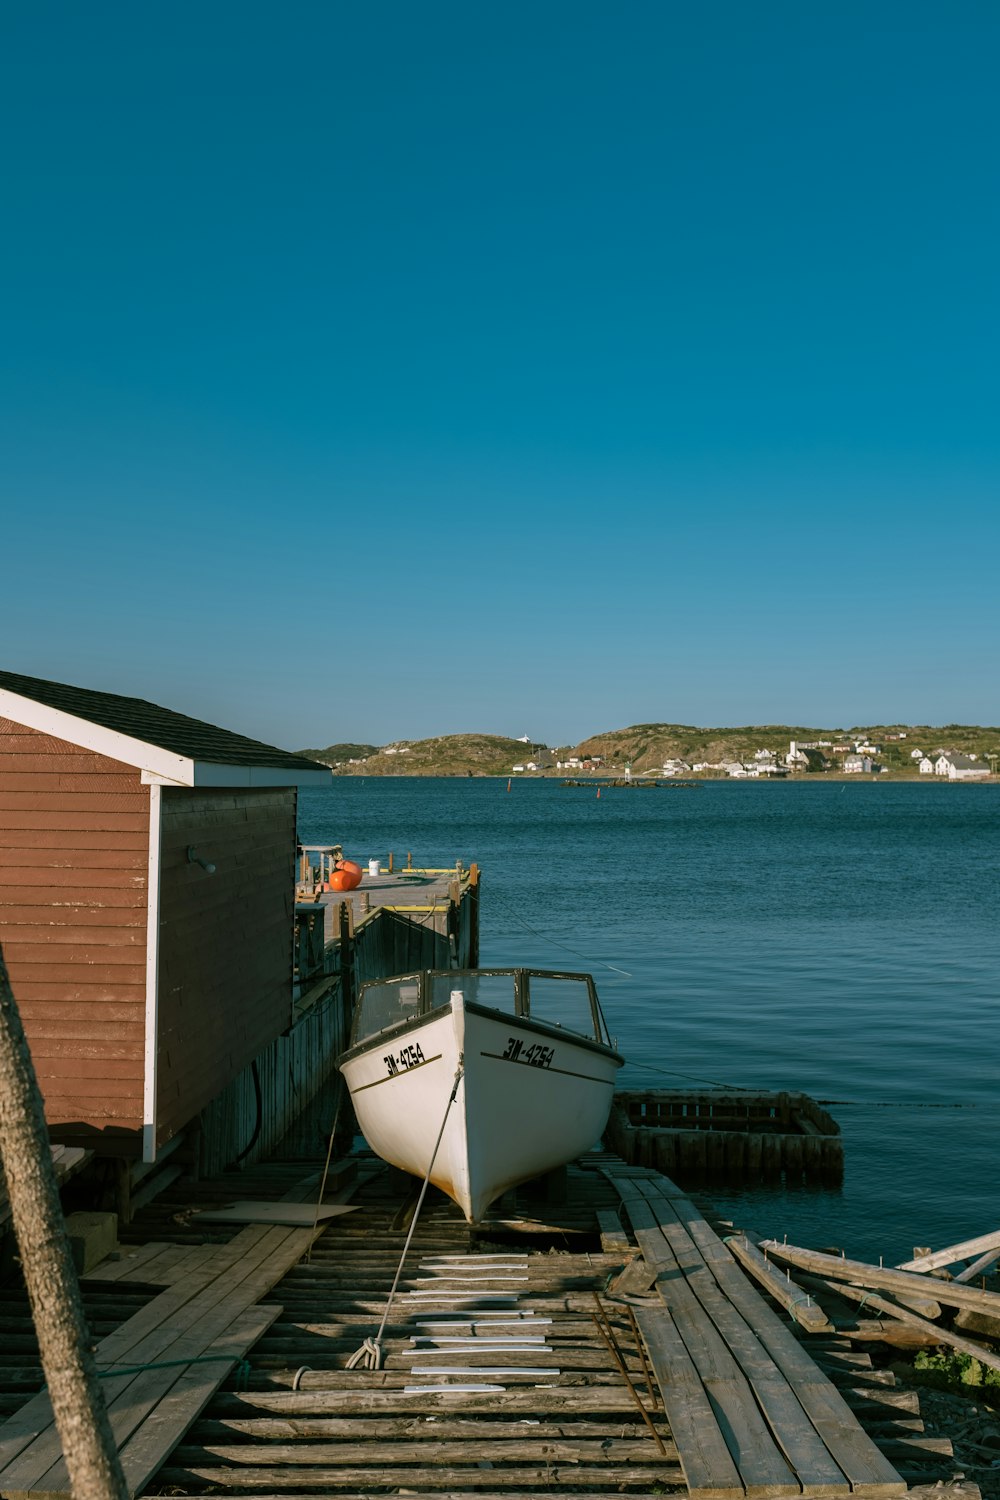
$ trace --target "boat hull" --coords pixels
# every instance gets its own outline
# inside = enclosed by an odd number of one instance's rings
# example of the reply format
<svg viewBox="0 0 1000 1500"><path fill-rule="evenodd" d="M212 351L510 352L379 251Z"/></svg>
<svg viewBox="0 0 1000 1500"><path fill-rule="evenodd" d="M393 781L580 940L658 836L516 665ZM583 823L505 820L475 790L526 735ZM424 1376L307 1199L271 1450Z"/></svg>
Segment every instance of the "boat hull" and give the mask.
<svg viewBox="0 0 1000 1500"><path fill-rule="evenodd" d="M506 1190L574 1159L597 1143L608 1119L617 1071L623 1060L611 1049L551 1027L458 1000L393 1034L356 1049L341 1065L363 1136L374 1151L386 1161L423 1179L432 1163L430 1180L457 1203L471 1223L481 1219L490 1204Z"/></svg>

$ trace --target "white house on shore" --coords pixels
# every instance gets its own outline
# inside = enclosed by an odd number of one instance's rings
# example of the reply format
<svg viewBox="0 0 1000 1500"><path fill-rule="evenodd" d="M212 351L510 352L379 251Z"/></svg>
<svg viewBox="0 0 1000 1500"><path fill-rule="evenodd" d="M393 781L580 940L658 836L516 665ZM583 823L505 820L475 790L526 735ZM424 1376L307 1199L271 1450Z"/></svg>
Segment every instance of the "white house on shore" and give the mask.
<svg viewBox="0 0 1000 1500"><path fill-rule="evenodd" d="M692 769L691 765L683 760L678 758L674 758L663 761L662 770L663 777L672 777L685 774Z"/></svg>
<svg viewBox="0 0 1000 1500"><path fill-rule="evenodd" d="M950 780L979 780L986 779L990 774L989 764L984 764L974 756L961 754L953 754L945 758L947 762L947 771L939 774L946 774Z"/></svg>
<svg viewBox="0 0 1000 1500"><path fill-rule="evenodd" d="M942 751L933 756L925 756L921 759L919 769L921 774L932 774L952 780L985 780L991 775L990 766L973 755Z"/></svg>

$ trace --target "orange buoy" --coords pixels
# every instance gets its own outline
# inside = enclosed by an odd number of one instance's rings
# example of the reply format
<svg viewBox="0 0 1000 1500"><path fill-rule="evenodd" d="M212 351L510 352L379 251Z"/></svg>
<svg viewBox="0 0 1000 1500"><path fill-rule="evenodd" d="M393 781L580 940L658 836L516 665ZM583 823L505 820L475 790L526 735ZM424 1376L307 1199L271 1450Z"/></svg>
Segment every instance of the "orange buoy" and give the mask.
<svg viewBox="0 0 1000 1500"><path fill-rule="evenodd" d="M353 870L342 867L335 870L330 877L329 886L331 890L340 891L348 891L354 889L360 884L362 877L360 870L356 865Z"/></svg>
<svg viewBox="0 0 1000 1500"><path fill-rule="evenodd" d="M338 868L353 874L357 874L360 877L363 873L360 865L354 861L348 860L340 860Z"/></svg>

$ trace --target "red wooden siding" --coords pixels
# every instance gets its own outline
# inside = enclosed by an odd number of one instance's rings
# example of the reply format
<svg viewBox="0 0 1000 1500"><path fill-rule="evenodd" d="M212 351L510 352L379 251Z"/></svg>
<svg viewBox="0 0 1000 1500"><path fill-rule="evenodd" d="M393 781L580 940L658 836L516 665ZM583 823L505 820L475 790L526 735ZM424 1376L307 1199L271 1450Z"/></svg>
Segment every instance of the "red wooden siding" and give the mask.
<svg viewBox="0 0 1000 1500"><path fill-rule="evenodd" d="M53 1139L137 1151L142 1130L149 794L135 769L0 717L0 939L40 1082Z"/></svg>
<svg viewBox="0 0 1000 1500"><path fill-rule="evenodd" d="M292 788L228 791L163 788L162 807L157 1089L157 1145L167 1141L230 1083L269 1044L286 1029L291 1020L296 791ZM212 876L186 858L189 844L217 868Z"/></svg>

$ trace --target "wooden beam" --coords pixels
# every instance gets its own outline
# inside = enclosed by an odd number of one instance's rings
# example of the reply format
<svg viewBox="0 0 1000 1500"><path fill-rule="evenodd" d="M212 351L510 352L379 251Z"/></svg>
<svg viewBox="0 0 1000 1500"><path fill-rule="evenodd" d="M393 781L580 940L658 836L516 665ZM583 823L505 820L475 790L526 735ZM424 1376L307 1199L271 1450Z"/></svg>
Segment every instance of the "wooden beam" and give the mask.
<svg viewBox="0 0 1000 1500"><path fill-rule="evenodd" d="M898 1265L896 1269L908 1271L928 1271L945 1267L992 1250L996 1251L996 1255L1000 1257L1000 1230L946 1247L938 1251L925 1254Z"/></svg>
<svg viewBox="0 0 1000 1500"><path fill-rule="evenodd" d="M748 1238L744 1236L728 1236L724 1242L731 1253L739 1262L789 1314L797 1323L809 1332L827 1332L832 1330L832 1325L823 1309L793 1281L782 1276Z"/></svg>
<svg viewBox="0 0 1000 1500"><path fill-rule="evenodd" d="M776 1259L817 1273L837 1281L851 1283L867 1289L883 1289L911 1296L924 1294L928 1285L921 1275L892 1268L875 1267L865 1263L785 1244L772 1239L760 1241L760 1248ZM955 1282L934 1280L935 1299L948 1306L988 1312L1000 1318L1000 1294L973 1289Z"/></svg>

